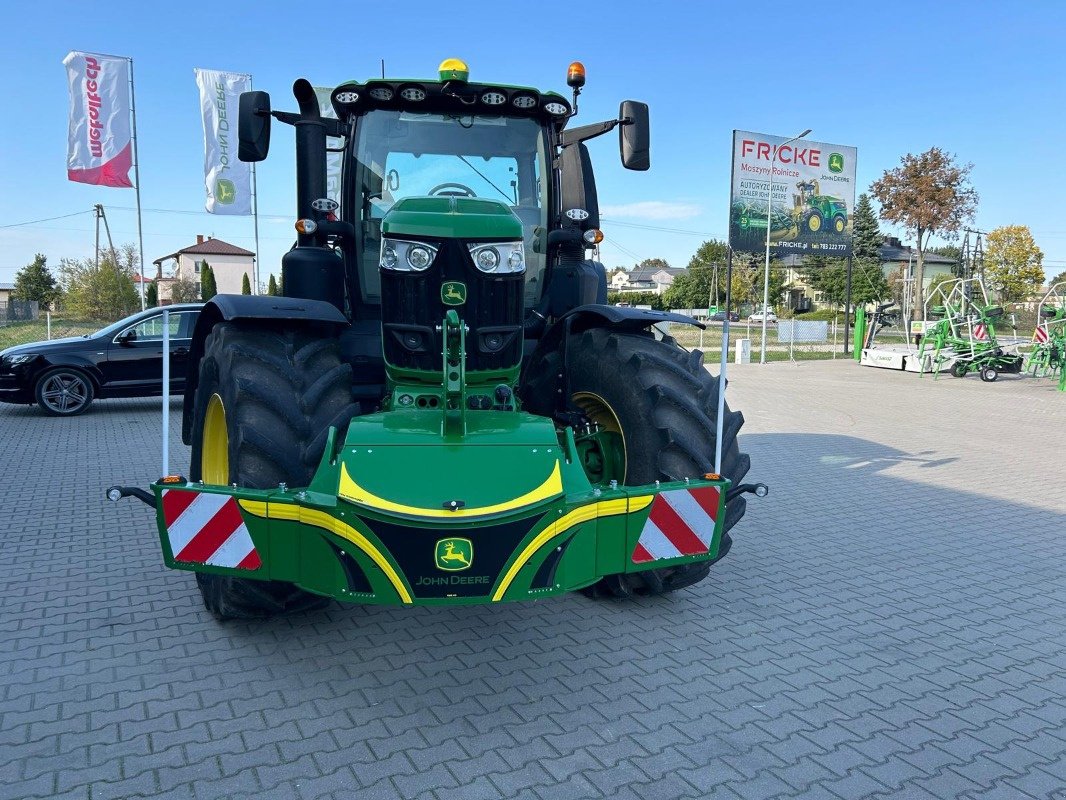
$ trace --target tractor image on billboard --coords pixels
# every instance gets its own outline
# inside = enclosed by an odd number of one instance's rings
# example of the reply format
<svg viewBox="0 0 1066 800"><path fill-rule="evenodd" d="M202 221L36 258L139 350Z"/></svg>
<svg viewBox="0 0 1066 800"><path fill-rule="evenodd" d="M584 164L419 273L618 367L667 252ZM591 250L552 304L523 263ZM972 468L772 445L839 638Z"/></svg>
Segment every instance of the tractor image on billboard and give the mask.
<svg viewBox="0 0 1066 800"><path fill-rule="evenodd" d="M797 182L798 194L793 194L794 210L793 214L800 232L815 234L826 230L842 236L847 229L848 219L846 202L842 198L821 194L820 184L817 180Z"/></svg>
<svg viewBox="0 0 1066 800"><path fill-rule="evenodd" d="M344 82L329 93L335 118L323 116L314 88L303 78L292 86L298 112L274 111L265 91L242 93L238 123L240 160L257 162L267 158L272 120L295 127L297 244L282 257L283 297L218 295L204 306L192 338L181 432L192 454L189 475L167 475L143 489L112 486L108 497L136 496L153 506L165 565L195 573L205 607L220 619L260 616L316 606L330 599L367 604L455 605L538 599L577 590L598 598L658 595L694 585L730 550L730 530L745 513L745 493L766 494L765 485L742 483L750 461L737 445L743 416L720 402L720 380L703 366L701 352L684 350L657 324L700 324L679 314L608 305L605 268L587 255L602 238L595 178L586 141L617 129L622 166L645 171L650 164L648 106L625 100L616 119L570 127L586 72L578 61L567 72L572 99L524 86L472 82L466 63L448 58L433 79L378 79ZM344 161L339 197L327 197L327 140Z"/></svg>

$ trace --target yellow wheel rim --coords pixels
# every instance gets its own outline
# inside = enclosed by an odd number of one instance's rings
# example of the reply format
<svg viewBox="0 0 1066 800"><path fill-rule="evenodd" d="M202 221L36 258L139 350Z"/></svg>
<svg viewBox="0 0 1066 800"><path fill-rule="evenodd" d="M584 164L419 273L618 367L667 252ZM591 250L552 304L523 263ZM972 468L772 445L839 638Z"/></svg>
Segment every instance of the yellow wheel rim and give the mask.
<svg viewBox="0 0 1066 800"><path fill-rule="evenodd" d="M845 229L846 225L843 219L837 219L835 226L838 233L842 233Z"/></svg>
<svg viewBox="0 0 1066 800"><path fill-rule="evenodd" d="M590 392L580 392L572 395L571 400L589 419L603 429L618 434L622 441L623 449L623 481L628 472L628 461L626 440L617 416L610 404L600 396Z"/></svg>
<svg viewBox="0 0 1066 800"><path fill-rule="evenodd" d="M201 460L201 478L206 484L219 485L226 485L229 481L228 434L225 409L221 397L216 393L210 398L205 416L202 433Z"/></svg>
<svg viewBox="0 0 1066 800"><path fill-rule="evenodd" d="M821 225L821 219L817 216L811 216L808 220L808 226L810 231L815 232L819 230Z"/></svg>

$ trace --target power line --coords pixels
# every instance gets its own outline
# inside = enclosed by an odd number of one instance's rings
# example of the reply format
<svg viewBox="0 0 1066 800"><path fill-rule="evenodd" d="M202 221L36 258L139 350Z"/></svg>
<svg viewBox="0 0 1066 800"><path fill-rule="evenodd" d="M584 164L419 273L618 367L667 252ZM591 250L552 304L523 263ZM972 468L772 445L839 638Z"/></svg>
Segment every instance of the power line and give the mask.
<svg viewBox="0 0 1066 800"><path fill-rule="evenodd" d="M91 210L86 210L82 211L67 214L53 217L10 224L0 225L0 228L12 228L30 225L62 219L68 218L84 214L95 213Z"/></svg>

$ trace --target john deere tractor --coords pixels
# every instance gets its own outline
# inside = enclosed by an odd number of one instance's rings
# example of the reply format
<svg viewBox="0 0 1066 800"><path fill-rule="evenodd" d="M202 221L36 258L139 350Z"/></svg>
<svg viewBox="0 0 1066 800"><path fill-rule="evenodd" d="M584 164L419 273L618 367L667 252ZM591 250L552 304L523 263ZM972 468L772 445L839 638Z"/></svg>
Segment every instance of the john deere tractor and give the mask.
<svg viewBox="0 0 1066 800"><path fill-rule="evenodd" d="M795 211L800 232L817 233L824 230L828 230L836 234L843 234L847 227L847 203L841 198L821 194L818 181L802 181L796 184L800 193L794 196Z"/></svg>
<svg viewBox="0 0 1066 800"><path fill-rule="evenodd" d="M701 353L686 351L654 326L666 322L696 324L681 315L607 305L604 267L585 256L602 237L587 141L617 128L623 166L640 171L649 168L648 108L626 100L617 119L570 128L585 75L579 62L568 70L572 98L526 87L471 82L465 64L450 58L441 65L438 79L377 79L339 84L330 95L336 118L322 116L316 93L305 79L293 84L298 113L273 111L266 92L248 92L240 100L239 157L246 162L267 158L272 119L296 128L297 242L282 260L284 297L218 295L205 305L193 336L182 432L191 449L190 475L161 478L150 488L166 565L195 572L206 607L219 618L256 616L316 605L327 599L378 604L467 604L540 598L581 589L594 596L654 595L695 584L730 549L729 531L745 513L745 492L766 493L763 484L740 484L750 465L736 443L743 416L724 407L719 471L715 471L720 382L703 368ZM344 175L339 199L326 197L327 139L340 140Z"/></svg>

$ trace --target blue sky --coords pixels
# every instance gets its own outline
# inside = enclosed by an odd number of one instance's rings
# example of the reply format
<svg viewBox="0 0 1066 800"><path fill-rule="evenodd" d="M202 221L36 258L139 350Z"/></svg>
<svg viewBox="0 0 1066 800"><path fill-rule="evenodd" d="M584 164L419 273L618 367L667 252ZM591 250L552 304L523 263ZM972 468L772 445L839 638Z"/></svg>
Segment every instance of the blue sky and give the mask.
<svg viewBox="0 0 1066 800"><path fill-rule="evenodd" d="M251 72L257 87L271 92L275 108L292 109L291 82L302 75L318 86L377 76L384 57L389 76L432 76L443 57L466 59L474 80L523 84L564 91L567 63L580 58L589 72L577 124L612 117L625 97L649 102L653 129L652 171L627 173L618 162L616 138L608 135L590 144L597 169L608 267L630 266L641 258L662 257L682 267L704 238L725 237L731 130L737 128L788 136L813 127L812 139L857 146L860 189L905 154L937 145L974 164L972 179L981 196L976 224L986 231L1003 224L1030 224L1051 275L1066 269L1066 214L1062 144L1065 134L1066 8L1055 2L996 4L908 2L850 4L588 1L568 4L477 2L221 4L192 0L182 3L20 3L15 24L0 33L6 123L0 127L0 225L85 211L76 217L0 230L0 281L11 281L16 270L41 251L56 265L60 258L92 255L92 204L104 203L117 242L136 241L134 191L69 183L65 171L67 92L61 59L72 49L133 56L136 76L146 262L191 243L200 232L252 249L252 220L203 214L202 137L193 67ZM262 274L274 271L293 238L294 174L291 129L276 125L270 159L259 167Z"/></svg>

